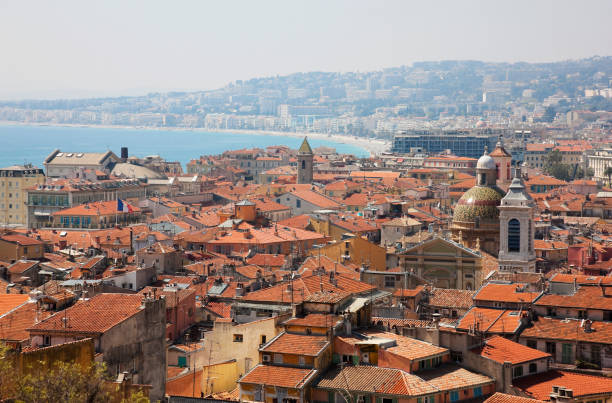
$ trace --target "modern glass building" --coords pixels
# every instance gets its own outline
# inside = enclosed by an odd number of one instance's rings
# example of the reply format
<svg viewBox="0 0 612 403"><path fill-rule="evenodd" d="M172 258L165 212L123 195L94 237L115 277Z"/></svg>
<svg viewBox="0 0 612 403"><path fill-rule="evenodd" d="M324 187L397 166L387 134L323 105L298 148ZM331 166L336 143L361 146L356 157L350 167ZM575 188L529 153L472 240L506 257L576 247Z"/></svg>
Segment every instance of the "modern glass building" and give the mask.
<svg viewBox="0 0 612 403"><path fill-rule="evenodd" d="M411 149L419 147L424 149L428 154L437 154L449 149L454 155L473 158L479 158L483 153L485 145L491 151L495 148L495 144L503 133L479 133L466 130L450 130L448 131L413 131L409 133L399 134L394 137L391 151L394 153L403 154L409 153Z"/></svg>

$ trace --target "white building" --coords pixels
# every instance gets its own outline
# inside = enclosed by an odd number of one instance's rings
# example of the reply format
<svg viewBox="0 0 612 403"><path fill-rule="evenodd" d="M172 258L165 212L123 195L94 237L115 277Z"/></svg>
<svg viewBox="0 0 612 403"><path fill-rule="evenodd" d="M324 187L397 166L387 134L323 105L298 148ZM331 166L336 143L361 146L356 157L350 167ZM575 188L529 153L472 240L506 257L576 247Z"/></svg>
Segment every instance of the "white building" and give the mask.
<svg viewBox="0 0 612 403"><path fill-rule="evenodd" d="M506 195L502 199L499 207L500 213L500 249L498 259L500 270L516 272L536 272L536 257L534 247L533 213L535 204L532 197L527 193L519 173L513 180Z"/></svg>

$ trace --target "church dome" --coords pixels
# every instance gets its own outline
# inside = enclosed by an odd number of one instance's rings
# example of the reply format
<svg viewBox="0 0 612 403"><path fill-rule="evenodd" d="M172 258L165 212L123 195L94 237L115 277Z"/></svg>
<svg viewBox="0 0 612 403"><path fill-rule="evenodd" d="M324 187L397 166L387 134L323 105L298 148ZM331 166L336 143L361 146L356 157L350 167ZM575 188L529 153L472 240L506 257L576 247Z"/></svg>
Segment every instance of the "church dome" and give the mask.
<svg viewBox="0 0 612 403"><path fill-rule="evenodd" d="M496 164L492 157L490 156L485 153L485 154L478 159L476 169L489 170L496 170Z"/></svg>
<svg viewBox="0 0 612 403"><path fill-rule="evenodd" d="M499 221L499 211L497 207L500 205L501 201L504 196L504 192L500 189L494 186L475 186L464 193L458 202L454 209L453 222L457 222L472 223L476 222L477 218L482 221Z"/></svg>

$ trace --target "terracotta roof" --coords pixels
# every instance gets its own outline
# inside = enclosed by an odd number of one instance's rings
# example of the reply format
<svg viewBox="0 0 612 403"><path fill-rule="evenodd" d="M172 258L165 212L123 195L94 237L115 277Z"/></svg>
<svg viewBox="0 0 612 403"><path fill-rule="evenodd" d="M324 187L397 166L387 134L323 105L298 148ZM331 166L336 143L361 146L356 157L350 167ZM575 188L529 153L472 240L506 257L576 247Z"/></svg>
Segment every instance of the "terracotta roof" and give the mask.
<svg viewBox="0 0 612 403"><path fill-rule="evenodd" d="M563 242L558 241L538 240L534 240L534 249L558 250L567 250L568 246L568 244Z"/></svg>
<svg viewBox="0 0 612 403"><path fill-rule="evenodd" d="M21 274L23 273L34 266L38 265L39 263L38 261L24 260L19 260L15 262L15 263L8 267L8 272L12 274Z"/></svg>
<svg viewBox="0 0 612 403"><path fill-rule="evenodd" d="M511 155L507 152L503 146L497 146L489 155L492 157L511 157Z"/></svg>
<svg viewBox="0 0 612 403"><path fill-rule="evenodd" d="M59 312L32 327L31 331L44 333L48 331L56 332L99 333L103 333L113 327L141 311L142 295L132 294L99 294L88 300L80 300L74 305L61 312ZM66 327L64 323L63 318L68 318Z"/></svg>
<svg viewBox="0 0 612 403"><path fill-rule="evenodd" d="M312 275L314 270L320 267L324 269L327 274L334 272L355 280L359 281L359 272L348 263L342 264L330 258L325 255L321 255L320 260L318 255L315 252L315 256L308 257L302 264L299 269L300 274L303 276L307 276Z"/></svg>
<svg viewBox="0 0 612 403"><path fill-rule="evenodd" d="M272 365L260 365L256 366L238 381L240 383L248 383L252 384L273 386L296 389L302 389L313 379L317 371L313 369L274 366Z"/></svg>
<svg viewBox="0 0 612 403"><path fill-rule="evenodd" d="M401 327L416 327L423 328L431 326L433 323L433 321L414 319L400 319L390 318L378 317L372 316L372 325L376 326L380 324L390 329L394 327L398 328Z"/></svg>
<svg viewBox="0 0 612 403"><path fill-rule="evenodd" d="M424 286L420 285L413 289L397 289L393 294L394 296L399 297L414 297L423 292L424 290Z"/></svg>
<svg viewBox="0 0 612 403"><path fill-rule="evenodd" d="M549 282L562 283L573 283L575 280L578 285L596 285L601 283L604 284L612 284L612 277L606 276L598 276L586 275L574 274L556 273L550 278Z"/></svg>
<svg viewBox="0 0 612 403"><path fill-rule="evenodd" d="M539 317L537 321L533 321L531 326L523 330L521 334L521 339L526 338L537 338L559 340L566 340L574 342L587 342L605 344L612 344L612 322L594 321L591 324L591 332L585 331L583 320L579 319L561 319L546 317Z"/></svg>
<svg viewBox="0 0 612 403"><path fill-rule="evenodd" d="M268 254L258 253L252 257L247 259L247 263L251 265L255 265L265 267L269 266L276 267L281 267L285 265L286 255Z"/></svg>
<svg viewBox="0 0 612 403"><path fill-rule="evenodd" d="M489 377L468 370L453 364L446 364L434 369L419 372L418 376L442 392L460 389L467 389L488 384L492 384L496 381Z"/></svg>
<svg viewBox="0 0 612 403"><path fill-rule="evenodd" d="M541 294L540 292L518 291L520 290L524 290L528 285L519 283L511 284L487 283L480 288L473 297L474 301L491 301L498 302L521 303L532 304Z"/></svg>
<svg viewBox="0 0 612 403"><path fill-rule="evenodd" d="M295 228L299 228L304 229L309 225L310 221L310 216L305 214L301 215L300 215L289 218L284 220L278 221L278 225L286 226Z"/></svg>
<svg viewBox="0 0 612 403"><path fill-rule="evenodd" d="M313 356L318 356L329 344L328 336L307 335L282 332L259 350L263 352Z"/></svg>
<svg viewBox="0 0 612 403"><path fill-rule="evenodd" d="M319 388L339 390L348 390L352 392L359 392L411 396L420 396L437 394L439 391L435 386L415 375L403 371L399 369L386 368L373 366L347 366L341 369L339 368L334 368L326 372L317 382L315 387Z"/></svg>
<svg viewBox="0 0 612 403"><path fill-rule="evenodd" d="M222 302L209 302L202 306L202 307L214 313L220 317L225 318L231 318L231 304L227 304Z"/></svg>
<svg viewBox="0 0 612 403"><path fill-rule="evenodd" d="M452 289L435 288L431 290L431 294L429 297L428 306L443 307L465 309L469 308L474 304L472 299L475 291Z"/></svg>
<svg viewBox="0 0 612 403"><path fill-rule="evenodd" d="M29 295L25 294L0 294L0 316L26 303L29 299Z"/></svg>
<svg viewBox="0 0 612 403"><path fill-rule="evenodd" d="M579 288L575 294L571 295L565 295L547 294L538 299L535 305L538 306L549 306L567 308L578 308L593 309L612 310L612 290L606 290L606 287L589 286L585 286Z"/></svg>
<svg viewBox="0 0 612 403"><path fill-rule="evenodd" d="M353 171L350 173L350 177L359 179L366 178L399 178L401 174L400 172L384 171Z"/></svg>
<svg viewBox="0 0 612 403"><path fill-rule="evenodd" d="M290 193L297 197L320 208L338 208L342 205L334 200L320 193L310 190L295 190Z"/></svg>
<svg viewBox="0 0 612 403"><path fill-rule="evenodd" d="M0 238L0 239L11 243L15 243L23 246L44 245L44 242L22 235L16 234L13 234L9 235L5 235L1 237Z"/></svg>
<svg viewBox="0 0 612 403"><path fill-rule="evenodd" d="M558 186L562 186L567 185L567 182L560 180L550 176L540 175L531 176L527 179L526 184L527 187L534 185L541 185Z"/></svg>
<svg viewBox="0 0 612 403"><path fill-rule="evenodd" d="M121 214L130 214L130 213L117 210L117 200L113 201L104 201L87 203L64 209L53 213L54 216L76 215L83 216L97 216ZM134 213L140 212L140 208L130 205Z"/></svg>
<svg viewBox="0 0 612 403"><path fill-rule="evenodd" d="M254 265L250 264L250 265L236 267L236 272L245 277L249 279L257 279L259 275L263 277L267 276L271 276L273 274L270 272L266 272L264 268Z"/></svg>
<svg viewBox="0 0 612 403"><path fill-rule="evenodd" d="M51 312L39 310L36 303L32 302L28 302L7 313L3 314L1 313L2 308L0 305L0 340L7 341L21 342L29 339L30 334L27 330L39 321L45 319L51 315Z"/></svg>
<svg viewBox="0 0 612 403"><path fill-rule="evenodd" d="M289 303L293 300L294 303L298 303L309 296L320 291L321 286L325 292L348 293L355 294L367 292L375 288L371 285L351 279L342 275L338 274L334 277L337 282L337 286L331 283L328 276L324 276L312 275L299 278L293 281L293 291L290 290L288 283L283 283L267 288L248 293L241 299L245 301Z"/></svg>
<svg viewBox="0 0 612 403"><path fill-rule="evenodd" d="M400 335L390 332L383 332L375 330L370 330L359 333L369 338L375 338L395 340L396 344L397 345L385 348L385 351L392 353L399 356L404 357L410 360L416 360L438 355L448 354L449 350L446 348L437 346L427 342L405 336ZM346 341L347 337L342 339ZM356 340L363 341L358 339Z"/></svg>
<svg viewBox="0 0 612 403"><path fill-rule="evenodd" d="M555 145L551 143L536 143L532 144L526 144L526 151L541 151L543 152L552 149Z"/></svg>
<svg viewBox="0 0 612 403"><path fill-rule="evenodd" d="M294 317L284 322L284 325L293 326L298 326L318 328L327 328L336 326L338 323L342 322L342 317L336 315L315 313L311 313L303 317Z"/></svg>
<svg viewBox="0 0 612 403"><path fill-rule="evenodd" d="M583 374L565 371L551 370L546 372L520 378L513 380L513 386L535 399L549 401L553 386L558 386L573 390L573 398L585 397L591 395L608 394L612 394L612 379L610 378Z"/></svg>
<svg viewBox="0 0 612 403"><path fill-rule="evenodd" d="M497 392L483 402L485 403L539 403L542 401L523 397Z"/></svg>
<svg viewBox="0 0 612 403"><path fill-rule="evenodd" d="M551 355L512 341L500 336L493 336L485 341L484 346L472 350L474 353L502 364L506 362L509 362L514 365L540 359L550 358Z"/></svg>
<svg viewBox="0 0 612 403"><path fill-rule="evenodd" d="M472 307L460 320L456 329L467 331L473 328L482 332L502 334L513 334L519 329L520 323L520 311L514 311L488 308Z"/></svg>

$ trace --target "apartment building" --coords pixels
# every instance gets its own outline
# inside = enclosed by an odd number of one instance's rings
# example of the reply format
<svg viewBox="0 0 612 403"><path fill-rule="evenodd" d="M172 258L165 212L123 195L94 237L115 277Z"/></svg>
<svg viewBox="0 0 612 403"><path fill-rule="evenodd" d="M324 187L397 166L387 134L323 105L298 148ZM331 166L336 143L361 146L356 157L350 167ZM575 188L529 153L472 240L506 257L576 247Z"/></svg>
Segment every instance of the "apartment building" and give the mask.
<svg viewBox="0 0 612 403"><path fill-rule="evenodd" d="M25 225L27 220L27 214L26 197L25 189L44 183L45 177L42 169L29 165L23 166L12 166L0 169L0 226Z"/></svg>

